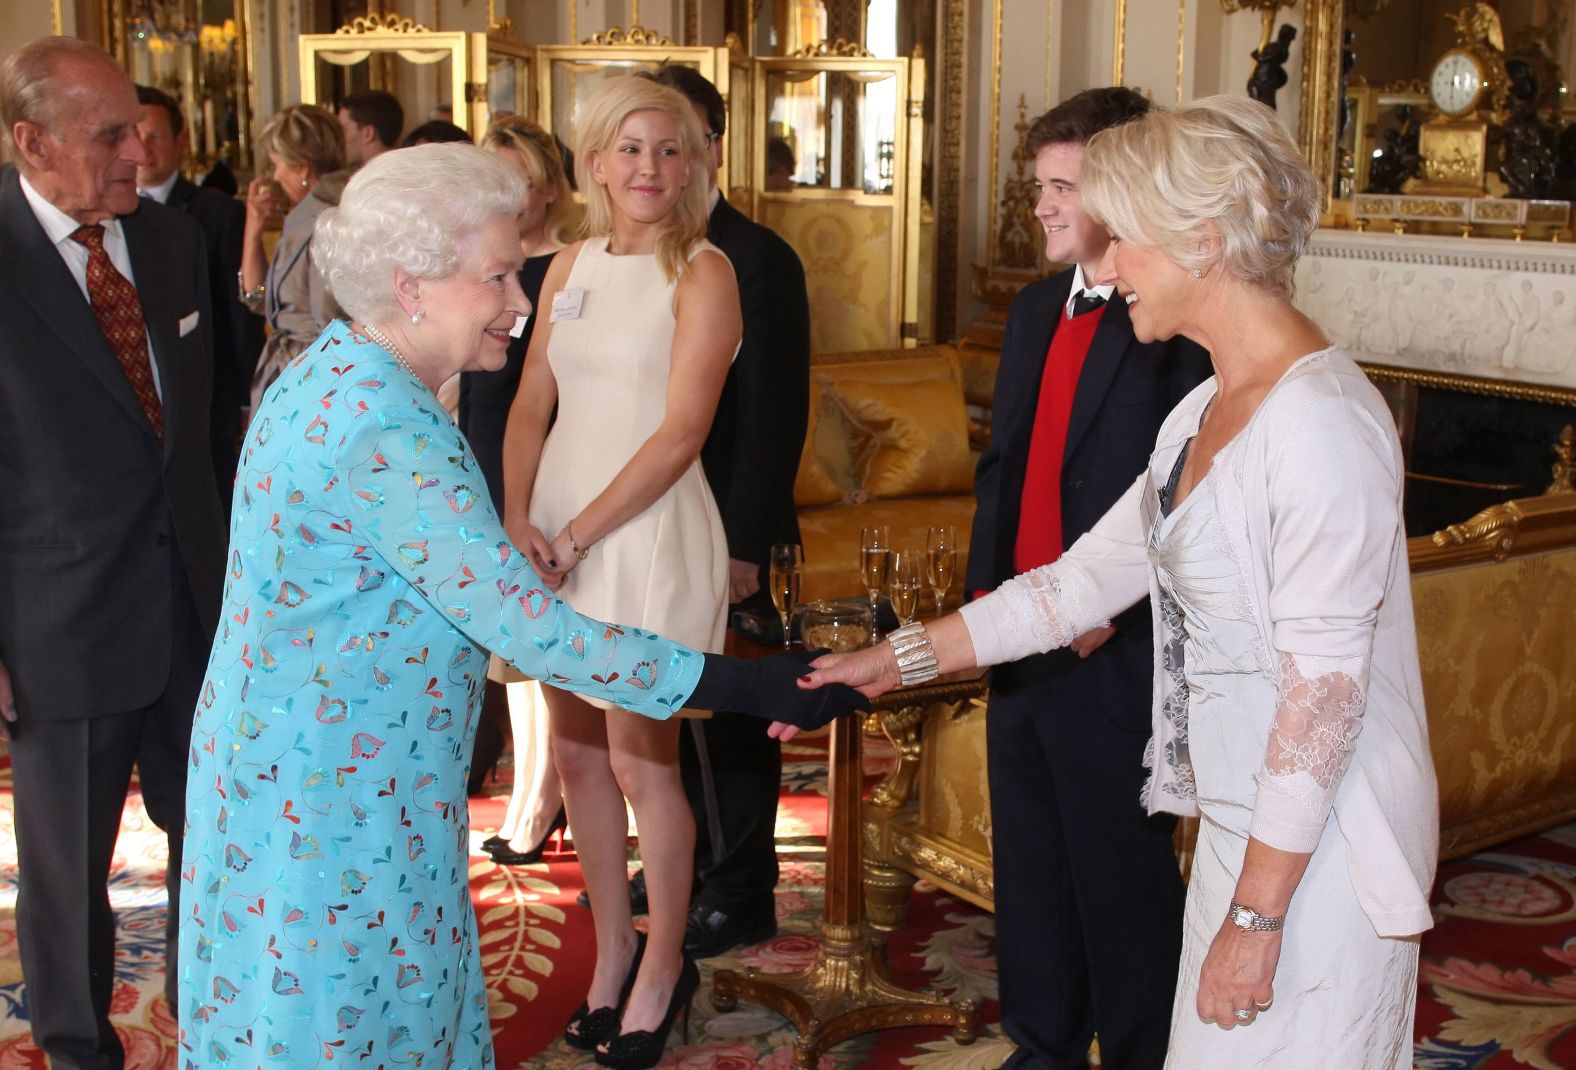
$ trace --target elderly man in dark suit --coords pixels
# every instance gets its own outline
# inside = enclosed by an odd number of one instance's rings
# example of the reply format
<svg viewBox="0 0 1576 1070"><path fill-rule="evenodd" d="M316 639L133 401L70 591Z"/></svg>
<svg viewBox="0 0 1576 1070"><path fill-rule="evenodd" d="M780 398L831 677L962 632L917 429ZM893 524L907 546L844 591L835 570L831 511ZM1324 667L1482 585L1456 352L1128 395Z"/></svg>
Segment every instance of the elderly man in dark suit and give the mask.
<svg viewBox="0 0 1576 1070"><path fill-rule="evenodd" d="M735 210L715 187L727 112L716 86L691 68L667 64L653 76L686 96L695 108L712 153L711 209L707 237L728 256L738 280L743 320L743 341L723 388L713 425L700 457L723 521L730 552L730 602L755 606L775 616L762 582L772 544L800 541L792 490L808 419L809 361L809 311L804 272L796 254L779 236ZM778 879L774 833L781 774L781 748L756 718L723 713L695 723L698 732L681 737L681 767L696 816L698 889L687 925L685 949L692 957L711 957L738 945L763 941L776 933L774 890ZM715 813L708 813L704 803L702 762L715 787Z"/></svg>
<svg viewBox="0 0 1576 1070"><path fill-rule="evenodd" d="M1005 1067L1082 1070L1095 1033L1106 1070L1156 1070L1163 1062L1180 947L1183 891L1171 844L1174 818L1148 818L1139 803L1151 712L1152 642L1149 607L1142 603L1064 649L994 668L987 720L987 759L992 808L1000 993L1003 1028L1019 1047ZM965 582L979 592L1056 559L1097 521L1143 471L1161 421L1185 394L1211 374L1207 353L1184 338L1144 345L1135 340L1126 307L1094 279L1111 238L1081 207L1078 191L1085 142L1100 131L1142 115L1150 106L1141 95L1118 86L1079 93L1036 120L1029 132L1048 261L1072 267L1022 289L1010 308L994 396L992 439L976 471L977 504Z"/></svg>
<svg viewBox="0 0 1576 1070"><path fill-rule="evenodd" d="M0 71L0 112L16 163L0 172L0 403L0 724L10 737L19 871L17 927L33 1037L59 1070L117 1070L124 1058L108 1016L114 976L115 926L105 886L133 765L148 813L169 836L169 915L177 917L186 748L207 651L215 630L223 568L223 530L210 457L211 352L207 272L202 236L192 219L137 197L136 170L146 157L136 126L142 110L130 80L106 53L75 38L44 38L11 52ZM170 924L168 952L173 965L176 925Z"/></svg>
<svg viewBox="0 0 1576 1070"><path fill-rule="evenodd" d="M186 125L178 102L161 90L139 85L136 93L145 113L137 128L148 160L137 169L137 183L141 195L185 213L197 221L206 243L212 313L210 324L215 356L214 456L221 497L228 505L235 467L235 444L244 425L244 412L249 402L249 387L265 336L263 318L250 312L240 301L238 284L245 219L245 206L233 196L194 184L183 176L178 168L188 149Z"/></svg>

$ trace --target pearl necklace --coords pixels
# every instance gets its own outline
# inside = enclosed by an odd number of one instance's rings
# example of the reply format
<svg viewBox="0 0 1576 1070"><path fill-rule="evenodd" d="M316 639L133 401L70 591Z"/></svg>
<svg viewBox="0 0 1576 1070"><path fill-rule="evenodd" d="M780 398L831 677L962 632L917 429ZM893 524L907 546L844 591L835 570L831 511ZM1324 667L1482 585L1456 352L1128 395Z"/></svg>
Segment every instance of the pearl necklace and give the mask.
<svg viewBox="0 0 1576 1070"><path fill-rule="evenodd" d="M389 352L400 367L418 381L422 381L420 377L399 348L389 339L369 323L363 323L363 330L368 338Z"/></svg>

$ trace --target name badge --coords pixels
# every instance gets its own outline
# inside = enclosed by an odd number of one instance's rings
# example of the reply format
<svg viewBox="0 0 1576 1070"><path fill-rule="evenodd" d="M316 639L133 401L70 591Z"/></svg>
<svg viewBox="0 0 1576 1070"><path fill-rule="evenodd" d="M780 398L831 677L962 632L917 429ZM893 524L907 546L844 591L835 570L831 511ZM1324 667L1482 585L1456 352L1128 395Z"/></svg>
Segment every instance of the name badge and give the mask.
<svg viewBox="0 0 1576 1070"><path fill-rule="evenodd" d="M573 288L559 291L553 297L550 319L552 323L580 318L585 292L583 288Z"/></svg>

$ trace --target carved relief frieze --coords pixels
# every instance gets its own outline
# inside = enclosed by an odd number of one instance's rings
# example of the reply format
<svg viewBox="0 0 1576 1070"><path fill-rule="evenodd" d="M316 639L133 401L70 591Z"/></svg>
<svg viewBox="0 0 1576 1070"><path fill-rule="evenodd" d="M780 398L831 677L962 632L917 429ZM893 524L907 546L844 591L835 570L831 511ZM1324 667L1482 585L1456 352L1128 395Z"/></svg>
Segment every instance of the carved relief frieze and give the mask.
<svg viewBox="0 0 1576 1070"><path fill-rule="evenodd" d="M1298 265L1296 303L1356 360L1433 374L1469 376L1564 389L1576 388L1576 250L1557 244L1320 231Z"/></svg>

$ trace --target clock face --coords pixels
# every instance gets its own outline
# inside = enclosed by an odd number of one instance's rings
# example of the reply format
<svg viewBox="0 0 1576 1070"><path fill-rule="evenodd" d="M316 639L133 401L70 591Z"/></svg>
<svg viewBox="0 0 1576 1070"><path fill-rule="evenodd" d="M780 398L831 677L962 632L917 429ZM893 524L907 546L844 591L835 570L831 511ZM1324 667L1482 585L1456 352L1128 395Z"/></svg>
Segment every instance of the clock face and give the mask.
<svg viewBox="0 0 1576 1070"><path fill-rule="evenodd" d="M1479 60L1467 53L1454 50L1445 54L1434 68L1430 80L1430 94L1436 106L1447 115L1456 116L1467 112L1474 107L1483 87L1482 69Z"/></svg>

